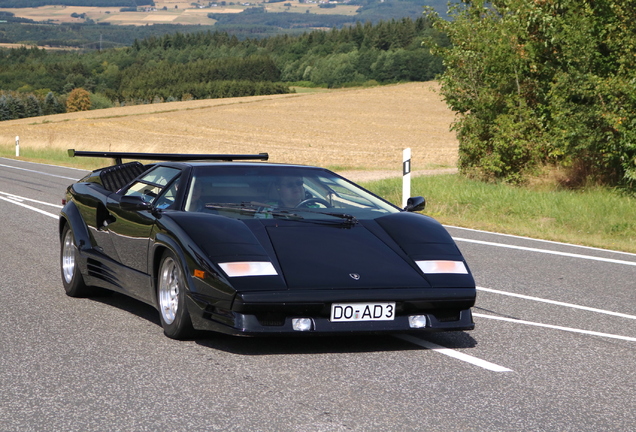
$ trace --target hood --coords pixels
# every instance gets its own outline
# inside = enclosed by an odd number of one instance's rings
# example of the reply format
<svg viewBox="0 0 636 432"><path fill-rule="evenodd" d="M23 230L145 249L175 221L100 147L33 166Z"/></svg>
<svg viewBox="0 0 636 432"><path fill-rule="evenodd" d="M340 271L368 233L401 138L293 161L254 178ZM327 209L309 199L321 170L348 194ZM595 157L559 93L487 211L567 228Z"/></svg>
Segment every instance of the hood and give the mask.
<svg viewBox="0 0 636 432"><path fill-rule="evenodd" d="M271 261L279 275L229 278L227 282L240 291L264 291L286 289L354 289L452 287L474 287L473 275L423 275L413 260L464 260L448 233L436 220L417 214L397 213L370 220L363 220L353 226L332 225L307 221L293 221L277 219L233 219L220 216L193 213L176 216L180 226L205 253L213 264L235 261Z"/></svg>
<svg viewBox="0 0 636 432"><path fill-rule="evenodd" d="M289 289L344 289L393 287L398 288L429 286L425 279L408 263L375 235L362 225L357 225L351 228L342 228L326 225L310 225L306 224L291 226L280 225L267 227L267 232L287 282Z"/></svg>

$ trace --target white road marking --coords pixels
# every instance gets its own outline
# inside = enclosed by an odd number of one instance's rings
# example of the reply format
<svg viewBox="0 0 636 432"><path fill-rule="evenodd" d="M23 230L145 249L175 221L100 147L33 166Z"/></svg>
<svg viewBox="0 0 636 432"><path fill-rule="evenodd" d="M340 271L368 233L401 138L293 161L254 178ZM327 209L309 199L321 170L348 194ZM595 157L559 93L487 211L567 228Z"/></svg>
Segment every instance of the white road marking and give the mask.
<svg viewBox="0 0 636 432"><path fill-rule="evenodd" d="M27 201L58 208L62 208L62 206L57 204L54 204L37 200L24 197L9 193L0 191L0 195L4 195L9 199L15 201L13 202L18 202Z"/></svg>
<svg viewBox="0 0 636 432"><path fill-rule="evenodd" d="M53 218L58 219L60 215L50 213L39 209L35 207L19 202L12 199L7 198L3 197L0 196L0 200L1 200L26 208L45 215Z"/></svg>
<svg viewBox="0 0 636 432"><path fill-rule="evenodd" d="M17 167L9 165L0 164L0 167L11 168L13 169L25 171L39 174L58 178L66 179L75 181L79 180L77 178L69 177L58 175L53 174L29 169Z"/></svg>
<svg viewBox="0 0 636 432"><path fill-rule="evenodd" d="M19 163L36 165L47 166L58 168L65 168L63 169L82 171L86 173L90 172L85 169L81 168L69 167L52 164L47 164L39 162L35 162L17 159L8 158L4 157L0 157L0 159L15 162L19 162Z"/></svg>
<svg viewBox="0 0 636 432"><path fill-rule="evenodd" d="M626 261L593 256L570 253L534 248L498 243L469 239L453 237L454 240L459 241L498 247L508 248L526 251L557 255L576 258L619 264L625 265L636 266L636 261Z"/></svg>
<svg viewBox="0 0 636 432"><path fill-rule="evenodd" d="M512 370L478 358L444 347L428 341L423 340L411 335L395 335L395 337L414 344L454 358L477 366L491 371L500 372L512 372Z"/></svg>
<svg viewBox="0 0 636 432"><path fill-rule="evenodd" d="M636 254L627 252L613 250L593 247L561 242L546 240L523 236L514 235L481 230L467 228L448 225L444 225L445 227L455 229L487 234L506 237L545 243L568 246L572 247L592 250L604 252L620 254L632 256L636 257Z"/></svg>
<svg viewBox="0 0 636 432"><path fill-rule="evenodd" d="M636 341L636 338L632 337L610 334L591 331L567 327L545 324L541 323L496 316L482 314L476 313L471 314L475 317L497 320L527 325L547 328L590 335L603 337L623 340L630 341Z"/></svg>
<svg viewBox="0 0 636 432"><path fill-rule="evenodd" d="M583 310L631 319L636 319L636 316L627 314L579 305L557 301L519 294L487 288L481 287L476 287L477 290L503 295L525 299L535 301L541 302Z"/></svg>

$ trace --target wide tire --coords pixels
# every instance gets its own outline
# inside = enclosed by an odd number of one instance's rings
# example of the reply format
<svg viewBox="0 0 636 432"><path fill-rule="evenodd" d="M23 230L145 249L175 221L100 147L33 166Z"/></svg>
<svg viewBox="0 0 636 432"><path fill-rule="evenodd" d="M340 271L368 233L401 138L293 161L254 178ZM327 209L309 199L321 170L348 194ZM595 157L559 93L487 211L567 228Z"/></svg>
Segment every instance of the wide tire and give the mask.
<svg viewBox="0 0 636 432"><path fill-rule="evenodd" d="M71 297L87 297L95 294L95 289L86 285L78 266L78 252L73 233L69 225L66 225L63 230L61 238L60 263L62 280L66 294Z"/></svg>
<svg viewBox="0 0 636 432"><path fill-rule="evenodd" d="M157 295L161 324L164 330L165 335L173 339L181 340L191 337L194 333L191 319L186 307L185 298L186 285L183 268L175 254L168 250L162 256L157 277Z"/></svg>

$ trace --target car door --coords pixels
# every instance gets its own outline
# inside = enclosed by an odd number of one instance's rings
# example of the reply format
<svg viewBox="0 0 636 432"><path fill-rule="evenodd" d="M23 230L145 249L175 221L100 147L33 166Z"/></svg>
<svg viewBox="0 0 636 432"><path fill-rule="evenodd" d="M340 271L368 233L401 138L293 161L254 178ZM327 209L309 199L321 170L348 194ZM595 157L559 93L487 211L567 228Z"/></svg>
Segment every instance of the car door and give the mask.
<svg viewBox="0 0 636 432"><path fill-rule="evenodd" d="M177 180L182 170L177 168L160 165L154 168L121 193L111 195L108 199L107 208L112 218L112 222L108 226L114 246L121 263L125 266L144 273L148 273L148 261L147 257L151 232L156 220L158 210L168 207L175 200L178 184Z"/></svg>

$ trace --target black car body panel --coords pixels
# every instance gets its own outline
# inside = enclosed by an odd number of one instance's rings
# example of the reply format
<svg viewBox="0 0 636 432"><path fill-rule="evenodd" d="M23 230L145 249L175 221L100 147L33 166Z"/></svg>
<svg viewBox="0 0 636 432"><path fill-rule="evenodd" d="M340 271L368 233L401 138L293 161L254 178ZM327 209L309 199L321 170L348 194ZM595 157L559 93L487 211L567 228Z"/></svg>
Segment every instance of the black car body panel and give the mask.
<svg viewBox="0 0 636 432"><path fill-rule="evenodd" d="M470 310L476 298L475 283L459 249L442 225L430 217L401 210L323 168L248 162L201 162L177 160L143 165L137 162L98 169L69 187L60 217L60 234L67 225L73 232L79 270L87 285L118 291L158 308L157 280L160 262L166 250L171 251L184 269L186 305L194 328L236 335L295 334L469 330L474 327ZM395 310L392 319L336 322L331 305L367 304L371 308L389 302ZM309 202L308 208L291 208L269 202L274 185L280 189L280 178L301 179L304 196ZM311 324L308 332L293 328L293 318L307 318ZM411 316L424 316L426 325L420 328L410 324ZM256 273L231 274L235 265L239 272L255 264ZM196 206L199 193L206 194L202 205ZM429 269L447 265L450 270Z"/></svg>

